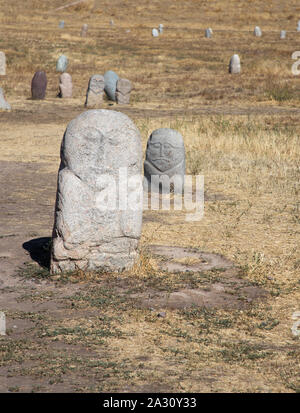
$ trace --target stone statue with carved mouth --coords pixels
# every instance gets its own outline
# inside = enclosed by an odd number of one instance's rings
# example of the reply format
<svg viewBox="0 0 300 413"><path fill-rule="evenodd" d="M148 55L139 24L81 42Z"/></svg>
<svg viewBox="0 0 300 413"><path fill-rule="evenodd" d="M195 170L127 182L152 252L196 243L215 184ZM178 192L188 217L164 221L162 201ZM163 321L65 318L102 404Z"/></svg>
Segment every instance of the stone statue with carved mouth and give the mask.
<svg viewBox="0 0 300 413"><path fill-rule="evenodd" d="M171 191L173 187L175 193L182 193L184 184L185 166L185 150L182 136L178 131L168 128L161 128L154 131L150 136L147 144L146 157L144 164L144 187L145 189L148 183L148 190L153 190L165 193L170 190L170 184L171 182ZM153 176L157 176L161 181L158 188L151 187L151 179L153 182ZM168 177L170 180L168 185L166 186L162 184L164 177ZM172 183L172 179L176 178L177 185Z"/></svg>

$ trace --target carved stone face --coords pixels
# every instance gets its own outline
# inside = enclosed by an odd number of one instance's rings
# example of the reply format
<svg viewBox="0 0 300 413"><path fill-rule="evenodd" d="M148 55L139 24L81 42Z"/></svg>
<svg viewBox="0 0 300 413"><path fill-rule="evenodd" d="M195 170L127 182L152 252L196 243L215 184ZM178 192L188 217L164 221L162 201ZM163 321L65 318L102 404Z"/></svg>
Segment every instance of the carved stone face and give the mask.
<svg viewBox="0 0 300 413"><path fill-rule="evenodd" d="M72 84L72 79L71 75L65 72L61 75L60 76L60 83L66 85L68 85Z"/></svg>
<svg viewBox="0 0 300 413"><path fill-rule="evenodd" d="M171 129L163 128L157 130L153 132L149 139L147 147L146 158L152 165L162 172L165 172L173 168L183 161L185 156L183 140L181 135L177 132Z"/></svg>
<svg viewBox="0 0 300 413"><path fill-rule="evenodd" d="M104 79L102 75L95 75L90 78L89 86L89 90L93 91L96 94L102 93L104 89Z"/></svg>

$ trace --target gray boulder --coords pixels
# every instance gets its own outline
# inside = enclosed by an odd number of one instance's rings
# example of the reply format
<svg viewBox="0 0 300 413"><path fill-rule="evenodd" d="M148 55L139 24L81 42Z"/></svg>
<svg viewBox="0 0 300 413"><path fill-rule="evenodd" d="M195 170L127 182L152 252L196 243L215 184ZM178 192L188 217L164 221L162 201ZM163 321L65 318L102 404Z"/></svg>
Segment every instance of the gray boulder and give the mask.
<svg viewBox="0 0 300 413"><path fill-rule="evenodd" d="M241 69L240 60L239 56L236 54L235 54L231 57L229 65L229 73L233 74L237 74L240 73Z"/></svg>
<svg viewBox="0 0 300 413"><path fill-rule="evenodd" d="M142 212L143 198L141 168L142 162L142 154L140 134L133 122L124 114L110 110L90 110L81 114L69 123L65 132L61 147L61 163L58 173L58 182L51 256L51 273L57 273L76 270L119 271L132 267L139 255L138 246L142 225ZM126 173L128 185L125 178Z"/></svg>
<svg viewBox="0 0 300 413"><path fill-rule="evenodd" d="M64 28L65 23L64 22L63 20L59 22L59 28Z"/></svg>
<svg viewBox="0 0 300 413"><path fill-rule="evenodd" d="M56 71L61 72L65 72L67 68L68 64L68 60L66 56L64 55L62 55L58 58L56 66Z"/></svg>
<svg viewBox="0 0 300 413"><path fill-rule="evenodd" d="M5 100L4 93L2 88L0 88L0 110L11 110L11 107L9 103Z"/></svg>
<svg viewBox="0 0 300 413"><path fill-rule="evenodd" d="M110 100L115 101L116 97L115 98L116 90L116 86L118 79L119 81L119 77L114 71L108 70L110 71L105 72L104 76L104 80L105 84L104 89L107 96Z"/></svg>
<svg viewBox="0 0 300 413"><path fill-rule="evenodd" d="M144 164L144 188L156 192L168 193L170 190L170 184L167 178L166 183L164 183L164 177L172 179L175 179L174 188L174 193L182 193L184 184L185 166L185 150L182 136L178 131L168 128L161 128L152 132L147 142L146 157ZM157 185L157 180L161 180L162 185Z"/></svg>
<svg viewBox="0 0 300 413"><path fill-rule="evenodd" d="M89 81L86 97L85 106L88 107L93 107L98 108L102 105L103 101L104 85L104 77L101 75L97 74L92 76L91 77Z"/></svg>

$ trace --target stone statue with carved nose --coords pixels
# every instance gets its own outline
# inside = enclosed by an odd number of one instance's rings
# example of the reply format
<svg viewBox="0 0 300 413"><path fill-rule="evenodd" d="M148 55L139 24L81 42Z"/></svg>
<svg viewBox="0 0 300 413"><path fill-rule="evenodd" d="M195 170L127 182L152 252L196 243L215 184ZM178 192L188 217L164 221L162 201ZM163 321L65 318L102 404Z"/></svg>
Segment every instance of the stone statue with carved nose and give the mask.
<svg viewBox="0 0 300 413"><path fill-rule="evenodd" d="M153 131L148 140L146 154L146 158L144 164L144 178L145 176L144 189L148 183L148 190L154 190L158 192L168 192L172 179L175 185L171 185L176 193L182 193L184 184L185 166L185 150L182 136L178 131L168 128L161 128ZM164 184L158 188L151 186L151 182L155 176L162 183L164 179L170 178L168 188L164 188Z"/></svg>

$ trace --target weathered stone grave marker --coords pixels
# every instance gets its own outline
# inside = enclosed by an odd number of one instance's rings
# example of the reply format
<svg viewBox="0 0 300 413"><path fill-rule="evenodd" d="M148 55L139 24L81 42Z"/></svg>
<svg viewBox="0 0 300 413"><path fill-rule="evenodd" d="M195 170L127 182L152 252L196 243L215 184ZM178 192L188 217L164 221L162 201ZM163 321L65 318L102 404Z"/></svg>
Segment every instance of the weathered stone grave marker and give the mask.
<svg viewBox="0 0 300 413"><path fill-rule="evenodd" d="M238 54L234 54L231 58L230 60L229 67L229 73L233 74L237 74L240 73L241 69L240 59Z"/></svg>
<svg viewBox="0 0 300 413"><path fill-rule="evenodd" d="M280 35L280 39L285 39L286 37L286 31L285 30L281 30Z"/></svg>
<svg viewBox="0 0 300 413"><path fill-rule="evenodd" d="M83 24L81 31L80 37L81 35L81 37L85 37L87 36L88 26L87 24Z"/></svg>
<svg viewBox="0 0 300 413"><path fill-rule="evenodd" d="M44 99L46 94L47 82L47 77L45 72L43 71L37 71L34 75L32 79L31 86L31 91L32 99Z"/></svg>
<svg viewBox="0 0 300 413"><path fill-rule="evenodd" d="M153 28L152 31L152 36L154 37L158 37L159 35L159 31L155 28Z"/></svg>
<svg viewBox="0 0 300 413"><path fill-rule="evenodd" d="M207 28L205 31L205 37L207 38L211 38L213 33L211 28Z"/></svg>
<svg viewBox="0 0 300 413"><path fill-rule="evenodd" d="M87 110L71 121L68 125L64 135L61 147L61 162L58 174L58 181L51 258L51 273L57 273L79 269L86 270L120 271L131 268L139 256L138 243L141 234L143 197L141 169L142 163L142 151L140 134L134 123L125 114L110 110L98 110Z"/></svg>
<svg viewBox="0 0 300 413"><path fill-rule="evenodd" d="M131 82L127 79L120 79L117 81L116 90L116 102L119 104L129 104L130 100L130 95L132 88Z"/></svg>
<svg viewBox="0 0 300 413"><path fill-rule="evenodd" d="M66 56L64 55L62 55L58 58L56 66L56 71L61 72L65 72L67 68L68 64L68 60Z"/></svg>
<svg viewBox="0 0 300 413"><path fill-rule="evenodd" d="M256 26L254 30L254 34L256 37L260 37L262 36L262 32L259 26Z"/></svg>
<svg viewBox="0 0 300 413"><path fill-rule="evenodd" d="M86 96L85 106L88 107L98 107L98 108L102 105L103 101L104 85L104 78L103 76L99 74L94 74L96 75L91 76L88 86Z"/></svg>
<svg viewBox="0 0 300 413"><path fill-rule="evenodd" d="M185 166L185 153L184 142L182 136L178 131L168 128L161 128L152 132L147 142L146 157L144 164L144 188L156 192L169 193L170 189L170 182L167 178L165 183L163 176L175 179L174 184L174 193L182 193L184 184ZM161 179L161 185L157 182Z"/></svg>
<svg viewBox="0 0 300 413"><path fill-rule="evenodd" d="M119 79L119 77L114 71L110 70L106 72L105 71L104 78L105 85L104 89L107 96L110 100L115 101L116 97L115 98L116 90L116 86L117 82Z"/></svg>
<svg viewBox="0 0 300 413"><path fill-rule="evenodd" d="M72 96L72 78L70 74L65 72L60 75L59 86L59 94L58 96L62 98L71 98Z"/></svg>

